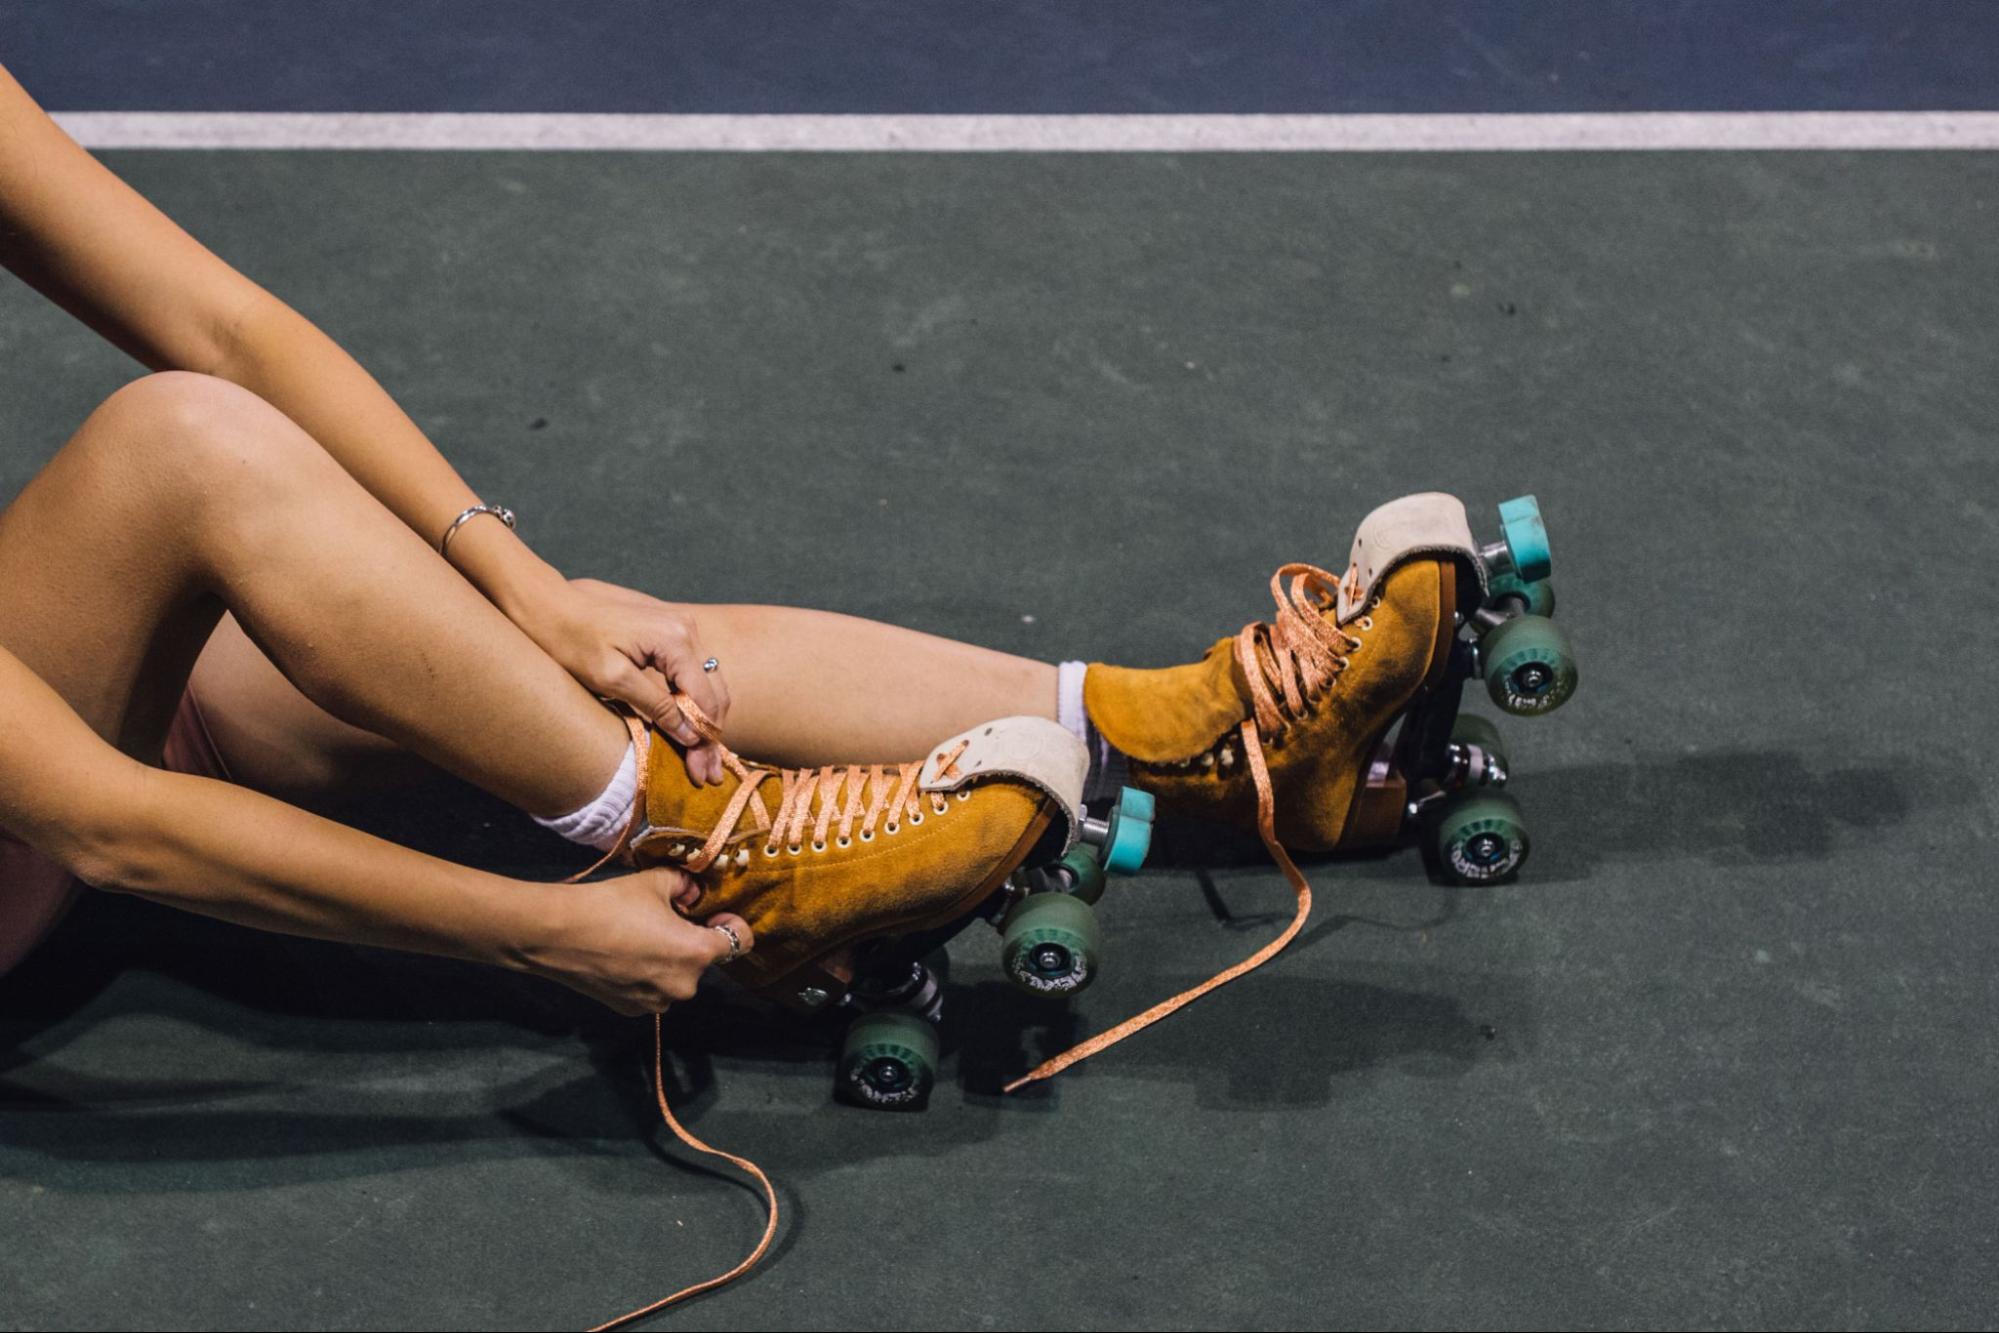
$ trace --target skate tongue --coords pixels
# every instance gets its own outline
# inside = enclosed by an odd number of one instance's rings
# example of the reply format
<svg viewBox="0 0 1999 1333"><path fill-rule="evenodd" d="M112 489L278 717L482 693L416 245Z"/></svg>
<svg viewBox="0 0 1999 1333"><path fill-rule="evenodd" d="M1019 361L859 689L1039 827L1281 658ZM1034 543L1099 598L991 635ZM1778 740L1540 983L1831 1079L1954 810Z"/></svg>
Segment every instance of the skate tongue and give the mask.
<svg viewBox="0 0 1999 1333"><path fill-rule="evenodd" d="M1157 1022L1204 995L1260 967L1283 950L1299 934L1311 911L1312 893L1310 885L1275 835L1273 787L1253 720L1245 720L1239 728L1258 797L1258 830L1262 841L1285 874L1297 896L1295 916L1281 934L1246 959L1207 980L1067 1050L1004 1086L1003 1091L1009 1094L1029 1084L1049 1078Z"/></svg>

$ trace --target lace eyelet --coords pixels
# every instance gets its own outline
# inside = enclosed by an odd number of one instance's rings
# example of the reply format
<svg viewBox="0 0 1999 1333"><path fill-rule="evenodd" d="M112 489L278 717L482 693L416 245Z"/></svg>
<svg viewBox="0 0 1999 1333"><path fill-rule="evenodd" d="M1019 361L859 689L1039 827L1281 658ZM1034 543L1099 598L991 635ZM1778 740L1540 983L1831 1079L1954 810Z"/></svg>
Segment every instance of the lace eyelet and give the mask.
<svg viewBox="0 0 1999 1333"><path fill-rule="evenodd" d="M1363 630L1371 631L1374 627L1371 615L1364 615L1361 619L1360 623Z"/></svg>
<svg viewBox="0 0 1999 1333"><path fill-rule="evenodd" d="M884 826L883 831L887 834L892 836L898 834L900 825L894 822L890 822Z"/></svg>
<svg viewBox="0 0 1999 1333"><path fill-rule="evenodd" d="M768 858L776 858L780 853L779 848L773 844L767 844L763 850L763 854Z"/></svg>
<svg viewBox="0 0 1999 1333"><path fill-rule="evenodd" d="M924 814L920 811L910 813L906 821L910 826L920 826L924 820Z"/></svg>
<svg viewBox="0 0 1999 1333"><path fill-rule="evenodd" d="M828 844L823 841L816 841L810 845L812 849L815 853L822 853L827 850Z"/></svg>
<svg viewBox="0 0 1999 1333"><path fill-rule="evenodd" d="M861 842L870 843L875 840L875 833L871 830L865 830L859 836Z"/></svg>
<svg viewBox="0 0 1999 1333"><path fill-rule="evenodd" d="M841 849L846 849L852 846L852 839L846 836L842 836L836 839L835 846Z"/></svg>
<svg viewBox="0 0 1999 1333"><path fill-rule="evenodd" d="M932 797L932 813L939 816L947 815L949 807L948 803L943 797Z"/></svg>
<svg viewBox="0 0 1999 1333"><path fill-rule="evenodd" d="M967 801L971 799L971 792L968 790L961 790L955 793L955 798L961 802Z"/></svg>
<svg viewBox="0 0 1999 1333"><path fill-rule="evenodd" d="M796 856L802 854L803 849L801 845L797 844L787 846L786 851L788 855Z"/></svg>

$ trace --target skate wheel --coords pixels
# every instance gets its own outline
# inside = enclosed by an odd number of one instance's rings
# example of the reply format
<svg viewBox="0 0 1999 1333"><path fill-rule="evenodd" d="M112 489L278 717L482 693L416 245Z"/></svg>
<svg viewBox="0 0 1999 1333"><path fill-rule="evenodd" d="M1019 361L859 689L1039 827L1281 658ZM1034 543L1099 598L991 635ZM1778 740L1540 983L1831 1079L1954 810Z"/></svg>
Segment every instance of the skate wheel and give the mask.
<svg viewBox="0 0 1999 1333"><path fill-rule="evenodd" d="M1002 964L1009 978L1022 989L1038 995L1066 995L1082 990L1093 978L1099 964L1101 933L1091 904L1064 893L1038 893L1025 898L1007 918L1002 939Z"/></svg>
<svg viewBox="0 0 1999 1333"><path fill-rule="evenodd" d="M1155 802L1151 794L1131 787L1124 787L1111 814L1108 834L1100 850L1102 866L1108 872L1118 874L1134 874L1142 867L1149 850Z"/></svg>
<svg viewBox="0 0 1999 1333"><path fill-rule="evenodd" d="M1540 616L1524 615L1508 619L1488 632L1480 643L1486 684L1491 698L1501 709L1520 716L1547 712L1563 704L1574 692L1578 679L1576 662L1566 634L1555 621Z"/></svg>
<svg viewBox="0 0 1999 1333"><path fill-rule="evenodd" d="M851 1102L874 1109L918 1109L924 1104L934 1084L938 1052L938 1036L931 1024L913 1013L890 1011L862 1016L851 1025L845 1038L837 1074L837 1091Z"/></svg>
<svg viewBox="0 0 1999 1333"><path fill-rule="evenodd" d="M1547 579L1551 571L1551 558L1546 530L1536 497L1528 494L1505 502L1498 506L1502 535L1511 555L1514 572L1524 583Z"/></svg>
<svg viewBox="0 0 1999 1333"><path fill-rule="evenodd" d="M1450 797L1435 828L1435 848L1446 872L1463 884L1484 884L1501 880L1515 873L1526 859L1531 843L1517 802L1506 794L1490 791Z"/></svg>
<svg viewBox="0 0 1999 1333"><path fill-rule="evenodd" d="M1106 874L1094 851L1084 846L1077 846L1065 855L1059 863L1068 876L1067 893L1087 903L1094 904L1100 899L1106 886Z"/></svg>
<svg viewBox="0 0 1999 1333"><path fill-rule="evenodd" d="M1450 740L1461 745L1474 746L1495 758L1502 769L1508 766L1507 753L1498 729L1492 722L1482 717L1461 713L1453 724Z"/></svg>
<svg viewBox="0 0 1999 1333"><path fill-rule="evenodd" d="M1526 581L1511 573L1494 575L1490 581L1489 604L1496 606L1509 599L1516 599L1526 613L1545 617L1554 615L1556 601L1551 582L1546 579Z"/></svg>

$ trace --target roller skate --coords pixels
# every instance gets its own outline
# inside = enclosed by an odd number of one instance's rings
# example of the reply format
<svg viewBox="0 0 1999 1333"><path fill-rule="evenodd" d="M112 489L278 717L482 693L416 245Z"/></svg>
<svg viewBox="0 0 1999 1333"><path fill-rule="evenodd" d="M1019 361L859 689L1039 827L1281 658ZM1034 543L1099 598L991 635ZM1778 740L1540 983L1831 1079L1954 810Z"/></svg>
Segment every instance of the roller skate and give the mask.
<svg viewBox="0 0 1999 1333"><path fill-rule="evenodd" d="M1574 655L1553 611L1547 534L1533 496L1501 505L1499 540L1477 544L1459 499L1433 493L1405 497L1374 510L1358 529L1343 576L1308 564L1285 565L1270 580L1277 614L1216 643L1199 662L1155 671L1091 664L1084 679L1084 706L1097 732L1128 759L1131 784L1155 797L1160 811L1255 829L1298 893L1298 909L1284 934L1242 964L1047 1063L1012 1086L1049 1076L1269 960L1297 934L1310 910L1311 892L1290 851L1348 851L1425 840L1443 877L1468 885L1496 882L1517 872L1530 847L1518 804L1502 790L1508 775L1506 756L1491 722L1459 713L1463 688L1478 678L1502 711L1533 717L1568 700L1578 683Z"/></svg>
<svg viewBox="0 0 1999 1333"><path fill-rule="evenodd" d="M1003 964L1019 984L1042 993L1066 994L1088 983L1102 950L1092 907L1108 873L1129 873L1143 860L1150 832L1150 799L1136 792L1104 822L1087 817L1082 800L1088 753L1056 722L1016 716L975 727L941 744L924 761L790 770L749 762L723 749L728 779L715 788L692 784L674 747L656 742L648 747L641 815L628 835L627 857L635 866L673 865L699 877L703 893L690 919L731 912L748 922L757 947L721 969L751 991L798 1012L855 1012L836 1084L847 1099L889 1108L922 1106L934 1080L942 991L921 960L966 926L983 918L1000 930Z"/></svg>
<svg viewBox="0 0 1999 1333"><path fill-rule="evenodd" d="M1577 687L1575 656L1556 622L1545 528L1533 496L1500 506L1501 539L1475 545L1460 501L1431 493L1408 497L1376 509L1359 528L1344 577L1304 564L1285 565L1271 580L1278 614L1217 643L1199 663L1159 671L1092 665L1085 679L1085 702L1092 722L1109 743L1129 757L1133 784L1156 795L1162 810L1255 828L1268 816L1277 840L1295 851L1342 851L1389 845L1419 834L1428 838L1448 879L1486 883L1517 872L1529 847L1516 802L1499 792L1507 777L1506 756L1491 722L1459 714L1463 686L1481 677L1493 702L1504 712L1534 717L1562 705Z"/></svg>

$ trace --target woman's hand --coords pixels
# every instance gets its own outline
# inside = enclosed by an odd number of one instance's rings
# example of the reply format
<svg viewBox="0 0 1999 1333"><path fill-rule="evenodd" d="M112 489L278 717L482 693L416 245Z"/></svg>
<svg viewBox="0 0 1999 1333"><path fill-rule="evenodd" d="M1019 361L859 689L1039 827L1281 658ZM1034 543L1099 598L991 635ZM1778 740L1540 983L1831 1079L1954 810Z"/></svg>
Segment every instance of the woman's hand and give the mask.
<svg viewBox="0 0 1999 1333"><path fill-rule="evenodd" d="M703 738L674 702L672 689L685 693L718 729L726 718L730 699L720 671L707 672L696 625L689 615L651 596L594 579L569 579L513 618L545 652L597 695L622 701L656 728L683 744L688 774L696 783L720 783L725 773L719 745Z"/></svg>
<svg viewBox="0 0 1999 1333"><path fill-rule="evenodd" d="M748 925L739 916L719 912L699 925L680 915L699 900L699 886L682 871L658 868L562 889L543 937L523 947L527 969L583 993L626 1015L658 1014L673 1002L692 998L705 968L730 959L733 946L728 936L712 927L726 926L735 933L745 954L755 945Z"/></svg>

